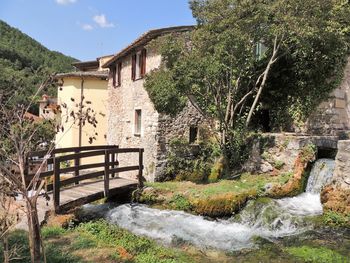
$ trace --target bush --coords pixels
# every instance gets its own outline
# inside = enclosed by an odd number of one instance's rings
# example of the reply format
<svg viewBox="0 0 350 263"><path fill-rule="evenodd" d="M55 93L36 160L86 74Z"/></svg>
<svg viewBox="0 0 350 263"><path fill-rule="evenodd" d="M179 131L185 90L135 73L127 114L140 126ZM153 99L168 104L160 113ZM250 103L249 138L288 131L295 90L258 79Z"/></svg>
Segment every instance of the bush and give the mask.
<svg viewBox="0 0 350 263"><path fill-rule="evenodd" d="M176 179L178 181L191 181L197 183L206 183L211 172L211 169L215 161L220 154L219 146L209 140L201 142L197 145L193 145L189 144L186 140L177 138L170 142L169 152L167 158L168 161L165 173L165 179L170 180Z"/></svg>

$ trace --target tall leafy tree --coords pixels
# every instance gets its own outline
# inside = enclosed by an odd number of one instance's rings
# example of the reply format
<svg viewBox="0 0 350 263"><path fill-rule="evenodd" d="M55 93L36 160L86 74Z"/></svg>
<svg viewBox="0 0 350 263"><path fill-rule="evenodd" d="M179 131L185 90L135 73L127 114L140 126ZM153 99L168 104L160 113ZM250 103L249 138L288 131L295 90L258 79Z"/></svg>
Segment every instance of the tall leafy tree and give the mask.
<svg viewBox="0 0 350 263"><path fill-rule="evenodd" d="M253 127L254 114L263 106L262 102L268 101L276 103L273 96L280 93L289 101L291 107L298 102L302 104L313 96L322 98L339 83L339 80L349 47L349 5L347 1L333 0L271 0L191 0L190 5L198 24L190 36L168 36L157 40L164 59L162 67L148 76L146 86L155 105L160 111L173 113L184 105L183 100L187 97L196 102L201 109L217 119L220 123L221 141L223 148L243 144L242 131ZM164 93L173 95L160 97L158 91ZM320 83L327 83L327 88L320 88ZM299 94L304 91L309 95L304 97ZM315 106L307 102L309 109ZM288 85L276 85L282 83L291 83Z"/></svg>

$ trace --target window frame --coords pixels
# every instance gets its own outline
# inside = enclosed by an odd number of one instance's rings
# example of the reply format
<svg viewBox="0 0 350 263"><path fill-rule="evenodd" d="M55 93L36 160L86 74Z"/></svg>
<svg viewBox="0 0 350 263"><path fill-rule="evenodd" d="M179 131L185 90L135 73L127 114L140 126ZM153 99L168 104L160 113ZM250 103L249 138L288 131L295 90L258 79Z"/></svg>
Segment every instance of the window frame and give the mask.
<svg viewBox="0 0 350 263"><path fill-rule="evenodd" d="M114 88L122 86L121 85L121 73L122 67L122 63L121 61L117 63L116 63L114 67L113 66L112 71L113 82L112 84Z"/></svg>
<svg viewBox="0 0 350 263"><path fill-rule="evenodd" d="M134 135L140 137L142 132L142 109L137 108L136 110L135 108L134 115Z"/></svg>
<svg viewBox="0 0 350 263"><path fill-rule="evenodd" d="M198 126L190 126L189 137L188 136L189 140L189 144L196 144L196 143L198 140L199 129Z"/></svg>
<svg viewBox="0 0 350 263"><path fill-rule="evenodd" d="M143 49L138 50L131 56L132 62L131 79L134 81L136 81L145 77L146 73L146 67L147 55L147 51L144 47Z"/></svg>

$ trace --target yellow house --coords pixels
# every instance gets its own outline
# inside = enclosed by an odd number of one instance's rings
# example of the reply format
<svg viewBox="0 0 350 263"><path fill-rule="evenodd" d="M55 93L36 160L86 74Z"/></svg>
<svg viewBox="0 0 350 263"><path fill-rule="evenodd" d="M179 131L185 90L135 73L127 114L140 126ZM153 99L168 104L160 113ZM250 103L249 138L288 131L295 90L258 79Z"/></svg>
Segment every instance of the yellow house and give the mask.
<svg viewBox="0 0 350 263"><path fill-rule="evenodd" d="M66 73L55 75L60 84L57 95L57 103L61 109L61 113L57 117L64 130L57 132L55 141L57 148L61 148L76 147L98 145L106 145L107 119L107 107L108 71L101 69L100 64L111 57L107 56L98 59L94 61L80 62L72 64L78 69L74 72ZM80 121L72 115L82 112L81 116L89 116L96 119L96 125L92 125L87 119ZM85 160L81 163L91 162L96 160ZM87 110L90 113L86 114Z"/></svg>

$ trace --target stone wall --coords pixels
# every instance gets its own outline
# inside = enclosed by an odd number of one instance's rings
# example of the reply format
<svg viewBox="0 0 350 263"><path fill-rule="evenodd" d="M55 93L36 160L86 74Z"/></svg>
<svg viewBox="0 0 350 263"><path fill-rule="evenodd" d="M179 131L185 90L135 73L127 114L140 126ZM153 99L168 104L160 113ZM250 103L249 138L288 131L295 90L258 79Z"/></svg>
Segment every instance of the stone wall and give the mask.
<svg viewBox="0 0 350 263"><path fill-rule="evenodd" d="M153 181L155 172L155 163L157 152L157 142L158 114L153 105L143 85L145 79L141 79L134 81L131 78L131 54L122 59L121 82L121 86L117 87L112 87L112 76L109 77L108 126L108 132L107 139L109 144L119 145L122 148L127 148L136 147L145 149L144 156L144 175L147 180ZM153 50L147 48L146 73L160 66L161 56ZM120 154L118 158L121 166L129 166L138 164L138 154L133 153L131 154ZM137 135L134 131L135 125L135 110L142 110L141 125L141 134ZM136 178L137 171L120 173L120 177Z"/></svg>
<svg viewBox="0 0 350 263"><path fill-rule="evenodd" d="M350 154L350 140L338 141L338 151L337 155L335 159L336 164L335 169L333 176L332 183L323 189L321 195L321 201L323 205L324 211L332 211L343 215L347 218L350 218ZM349 220L346 224L350 224Z"/></svg>
<svg viewBox="0 0 350 263"><path fill-rule="evenodd" d="M333 177L333 184L345 189L350 189L350 140L344 140L338 142L338 153L337 153L335 161L336 161L336 165Z"/></svg>
<svg viewBox="0 0 350 263"><path fill-rule="evenodd" d="M249 157L243 167L245 171L253 173L269 173L274 171L279 172L288 172L293 171L296 159L303 148L309 144L316 145L318 152L324 149L336 152L338 137L334 136L308 136L289 133L270 133L268 134L264 134L255 140Z"/></svg>
<svg viewBox="0 0 350 263"><path fill-rule="evenodd" d="M112 87L112 80L111 71L109 76L108 109L108 129L107 136L108 144L113 145L119 145L120 148L144 148L144 176L147 181L152 181L159 180L166 163L166 159L169 142L175 137L180 138L180 137L189 138L190 126L200 126L203 122L203 116L200 111L189 102L185 108L174 118L157 112L144 87L144 79L140 79L135 81L131 80L131 54L122 59L121 82L121 86L117 87ZM146 74L160 66L161 56L153 49L147 48ZM118 157L120 167L138 165L138 154L134 153L130 154L120 154ZM141 110L142 114L141 123L141 134L135 134L135 110ZM130 178L136 178L137 171L122 173L118 176Z"/></svg>
<svg viewBox="0 0 350 263"><path fill-rule="evenodd" d="M307 132L315 134L323 134L321 135L329 134L333 135L338 134L345 133L350 130L350 57L344 72L344 76L341 85L330 94L330 98L326 101L320 104L318 108L315 112L309 119L307 126Z"/></svg>
<svg viewBox="0 0 350 263"><path fill-rule="evenodd" d="M162 174L166 166L167 158L166 160L169 144L174 138L182 138L189 141L190 133L190 127L198 127L198 137L202 131L203 132L208 129L209 125L209 121L207 121L201 111L194 106L189 100L186 107L174 118L164 114L159 114L159 123L157 131L157 154L156 171L155 178L157 181L162 180Z"/></svg>

